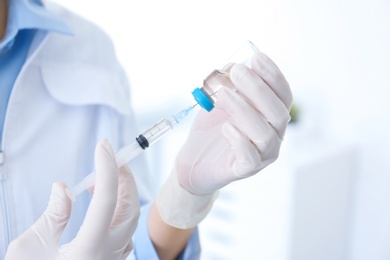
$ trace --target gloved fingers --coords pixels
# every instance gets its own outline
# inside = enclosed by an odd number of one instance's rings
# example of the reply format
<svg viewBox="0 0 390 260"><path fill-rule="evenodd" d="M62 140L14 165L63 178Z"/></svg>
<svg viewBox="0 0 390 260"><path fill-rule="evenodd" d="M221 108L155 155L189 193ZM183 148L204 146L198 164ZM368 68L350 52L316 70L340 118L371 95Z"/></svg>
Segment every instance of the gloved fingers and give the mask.
<svg viewBox="0 0 390 260"><path fill-rule="evenodd" d="M114 225L130 219L137 219L139 215L140 211L140 207L137 188L134 178L130 170L126 164L119 169L119 185L117 205L115 210L114 217L112 223Z"/></svg>
<svg viewBox="0 0 390 260"><path fill-rule="evenodd" d="M193 128L206 131L211 128L220 123L226 122L230 117L223 109L219 101L215 103L215 108L211 111L209 112L203 109L200 109L197 114L195 119L192 124L191 128Z"/></svg>
<svg viewBox="0 0 390 260"><path fill-rule="evenodd" d="M56 242L60 237L65 227L68 223L72 209L72 202L68 196L65 191L67 187L65 183L57 182L53 184L48 207L39 220L35 223L33 227L36 232L39 230L42 231L46 229L46 231L51 233L51 238L55 238Z"/></svg>
<svg viewBox="0 0 390 260"><path fill-rule="evenodd" d="M254 174L262 168L262 160L261 155L256 146L252 142L230 123L224 123L221 130L223 135L229 142L234 154L235 158L232 167L234 170L236 175L241 178L248 177Z"/></svg>
<svg viewBox="0 0 390 260"><path fill-rule="evenodd" d="M230 72L231 79L237 89L254 108L258 110L275 129L281 139L283 138L287 124L290 120L289 110L288 110L283 102L265 82L252 70L241 64L234 65Z"/></svg>
<svg viewBox="0 0 390 260"><path fill-rule="evenodd" d="M252 60L252 67L255 72L260 76L275 93L284 104L288 111L290 110L292 103L293 98L291 90L289 84L280 70L277 66L268 56L261 52L257 52L254 56Z"/></svg>
<svg viewBox="0 0 390 260"><path fill-rule="evenodd" d="M57 248L59 239L69 220L71 212L71 201L65 192L66 186L64 183L54 183L52 186L52 191L47 208L40 218L35 222L33 226L12 242L9 248L10 254L14 255L10 250L23 250L23 248L27 246L31 248L39 248L43 245L47 245L47 248Z"/></svg>
<svg viewBox="0 0 390 260"><path fill-rule="evenodd" d="M248 137L256 146L261 153L266 151L268 146L273 139L276 134L277 134L275 130L267 121L260 112L255 109L249 104L238 94L227 88L223 88L219 93L220 103L222 103L224 109L229 113L238 129Z"/></svg>
<svg viewBox="0 0 390 260"><path fill-rule="evenodd" d="M128 255L130 254L133 249L134 245L133 246L133 241L131 238L131 240L125 249L122 255L122 258L120 259L127 259Z"/></svg>
<svg viewBox="0 0 390 260"><path fill-rule="evenodd" d="M119 237L124 237L120 240L127 240L131 238L137 226L138 220L140 213L140 206L136 184L133 176L130 170L126 164L119 169L119 181L118 198L116 207L112 222L112 226L115 228L119 228L118 232Z"/></svg>
<svg viewBox="0 0 390 260"><path fill-rule="evenodd" d="M51 193L48 206L46 210L39 220L32 226L36 232L47 230L44 232L47 234L51 234L51 238L58 240L67 224L71 214L72 204L71 200L67 195L65 191L67 187L65 183L53 183L52 188L52 193Z"/></svg>
<svg viewBox="0 0 390 260"><path fill-rule="evenodd" d="M94 246L103 237L107 236L112 220L117 202L118 186L118 169L114 153L111 146L107 140L103 140L97 144L95 151L95 156L96 178L93 197L91 201L82 226L76 239L82 240Z"/></svg>

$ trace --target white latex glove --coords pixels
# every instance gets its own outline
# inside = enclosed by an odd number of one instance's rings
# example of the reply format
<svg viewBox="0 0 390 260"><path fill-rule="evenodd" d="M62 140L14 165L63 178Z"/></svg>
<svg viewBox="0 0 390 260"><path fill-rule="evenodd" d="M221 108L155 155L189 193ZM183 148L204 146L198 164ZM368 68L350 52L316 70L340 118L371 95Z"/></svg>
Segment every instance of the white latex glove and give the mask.
<svg viewBox="0 0 390 260"><path fill-rule="evenodd" d="M9 260L20 259L109 259L125 259L133 248L132 237L137 225L140 212L140 208L137 190L133 177L126 165L118 169L111 146L107 141L102 141L97 145L95 153L96 177L96 182L92 199L83 223L77 235L70 243L60 246L59 239L70 217L71 211L71 201L65 192L67 186L62 183L53 183L52 192L47 209L36 223L11 243L8 249L5 259Z"/></svg>
<svg viewBox="0 0 390 260"><path fill-rule="evenodd" d="M157 201L157 206L162 217L169 225L185 228L194 226L205 217L210 209L217 190L233 181L252 176L276 160L287 125L290 119L289 111L292 103L292 95L288 83L276 65L264 54L259 52L255 54L252 60L252 70L238 63L230 69L230 78L237 91L224 87L217 94L218 101L215 108L210 112L200 111L193 124L188 138L178 155L171 177L164 186ZM175 199L178 194L185 194L183 199ZM168 202L173 200L176 204ZM181 209L185 207L186 213ZM204 212L199 212L202 207Z"/></svg>

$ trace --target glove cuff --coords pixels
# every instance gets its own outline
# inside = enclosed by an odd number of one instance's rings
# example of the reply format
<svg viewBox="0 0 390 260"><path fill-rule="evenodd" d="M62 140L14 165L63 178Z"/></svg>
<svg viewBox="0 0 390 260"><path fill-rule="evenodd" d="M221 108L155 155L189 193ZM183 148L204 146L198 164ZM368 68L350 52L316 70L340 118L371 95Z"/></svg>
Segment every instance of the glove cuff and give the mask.
<svg viewBox="0 0 390 260"><path fill-rule="evenodd" d="M209 194L201 195L195 195L189 192L180 185L177 178L175 169L169 177L163 186L157 198L156 202L157 208L161 217L167 224L180 229L189 229L196 226L206 217L218 195L218 191Z"/></svg>

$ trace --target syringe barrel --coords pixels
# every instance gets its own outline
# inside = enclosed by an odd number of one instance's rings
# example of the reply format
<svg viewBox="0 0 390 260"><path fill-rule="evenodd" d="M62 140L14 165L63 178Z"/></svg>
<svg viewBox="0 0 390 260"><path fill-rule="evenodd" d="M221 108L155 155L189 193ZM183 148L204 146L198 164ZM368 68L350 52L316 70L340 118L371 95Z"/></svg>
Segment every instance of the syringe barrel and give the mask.
<svg viewBox="0 0 390 260"><path fill-rule="evenodd" d="M173 125L171 121L164 118L151 127L140 135L147 143L146 147L142 147L138 140L124 147L118 152L115 155L118 167L120 167L129 162L137 156L144 151L144 149L154 143L162 137L171 130L173 129ZM88 175L79 183L72 189L67 191L68 196L73 200L83 191L88 188L92 186L95 182L95 172L93 172Z"/></svg>
<svg viewBox="0 0 390 260"><path fill-rule="evenodd" d="M165 118L164 118L151 127L140 135L137 139L137 140L142 148L144 149L154 143L162 137L167 133L173 129L173 123L169 120ZM142 144L139 142L145 142ZM139 141L138 141L139 139L143 139Z"/></svg>

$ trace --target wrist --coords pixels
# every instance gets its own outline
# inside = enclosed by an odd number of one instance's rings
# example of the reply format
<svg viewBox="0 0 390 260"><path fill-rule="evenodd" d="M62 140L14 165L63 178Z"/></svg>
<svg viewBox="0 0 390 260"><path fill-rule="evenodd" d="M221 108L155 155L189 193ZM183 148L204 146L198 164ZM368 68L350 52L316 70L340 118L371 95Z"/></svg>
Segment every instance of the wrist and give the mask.
<svg viewBox="0 0 390 260"><path fill-rule="evenodd" d="M175 169L169 177L163 186L157 198L156 203L157 209L163 221L169 225L177 228L184 229L192 228L199 224L207 215L211 209L213 204L218 195L218 191L201 195L196 195L186 190L179 184Z"/></svg>

